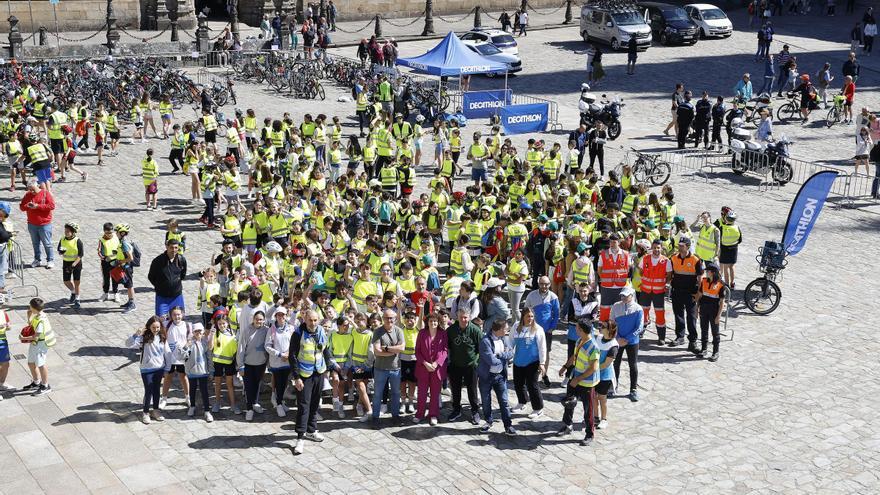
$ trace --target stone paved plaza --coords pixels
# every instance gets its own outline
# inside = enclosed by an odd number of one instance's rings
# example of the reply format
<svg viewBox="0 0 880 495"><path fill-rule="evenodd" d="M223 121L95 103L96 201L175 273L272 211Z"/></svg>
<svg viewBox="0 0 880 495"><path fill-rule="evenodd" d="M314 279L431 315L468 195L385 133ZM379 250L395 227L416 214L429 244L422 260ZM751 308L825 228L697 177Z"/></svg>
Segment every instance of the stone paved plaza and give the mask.
<svg viewBox="0 0 880 495"><path fill-rule="evenodd" d="M136 354L123 348L123 340L147 320L153 307L152 287L145 281L148 261L162 250L165 221L177 217L189 240L186 254L192 274L220 250L216 231L208 231L196 220L201 211L185 199L189 197L189 179L171 175L167 162L160 162L160 212L144 211L139 163L148 145L166 157L169 144L155 139L146 145L122 145L120 156L98 169L93 154L82 158L89 181L56 184L55 242L65 221L77 221L88 253L83 266L83 309L70 309L60 270L26 269L24 284L35 286L48 303L59 344L50 353L52 395L36 398L14 392L0 402L0 464L5 474L0 493L873 493L880 491L880 405L874 334L880 319L869 296L880 218L876 206L856 209L827 206L805 250L791 261L782 281L782 306L772 315L758 318L738 302L742 287L759 273L753 257L765 240L780 240L796 185L760 193L755 177L738 178L721 170L709 183L687 173L672 175L679 208L690 221L703 209L716 213L723 204L737 210L743 233L737 286L717 364L696 360L682 348L657 347L652 328L639 351L641 402L609 401L609 429L600 431L589 449L578 446L580 423L570 438L553 437L562 415L558 382L544 394L548 404L540 421L513 416L521 435L513 439L497 433L482 435L466 421L370 430L354 419L337 420L328 406L321 411L326 419L318 424L327 438L323 444L307 443L304 456L292 457L295 435L290 415L282 422L272 413L259 414L251 424L225 409L208 425L201 418L187 418L182 394L175 392L169 401L165 423L144 426L138 420L142 391ZM622 138L613 144L661 151L675 146L672 138L663 138L669 95L680 80L693 90L729 95L742 72L763 73L752 60L755 33L738 30L731 39L701 41L696 47L654 47L640 55L636 76L626 76L625 54L606 54L607 75L599 90L621 95L626 103ZM575 27L532 32L519 40L525 71L509 80L514 91L559 101L560 117L568 132L577 118L576 97L584 77L585 47ZM138 310L123 316L116 304L100 303L100 274L94 250L103 221L133 224L132 237L144 250L144 267L135 271ZM838 71L848 47L849 18L783 18L777 22L778 40L789 44L812 74L827 59ZM854 154L853 126L777 126L795 139L794 156L852 168L843 162ZM305 112L349 116L354 104L334 101L348 91L329 87L327 102L280 99L262 87L239 85L240 108L254 108L259 118L289 110L298 119ZM878 62L864 60L856 103L878 109ZM11 305L14 332L21 327L32 287L19 288ZM17 387L27 383L26 359L15 359L7 383ZM31 261L24 215L13 212L26 260ZM554 372L565 358L562 332L556 331L551 370ZM437 42L414 42L401 45L401 55L418 55ZM188 305L193 306L198 282L192 277L184 285ZM474 79L473 87L495 87L504 80ZM2 192L0 198L17 204L21 193ZM9 342L15 355L26 355L25 345ZM734 26L745 26L743 12L733 13ZM522 149L528 136L514 136L514 142ZM565 134L548 134L543 138L564 141ZM622 155L609 152L612 168Z"/></svg>

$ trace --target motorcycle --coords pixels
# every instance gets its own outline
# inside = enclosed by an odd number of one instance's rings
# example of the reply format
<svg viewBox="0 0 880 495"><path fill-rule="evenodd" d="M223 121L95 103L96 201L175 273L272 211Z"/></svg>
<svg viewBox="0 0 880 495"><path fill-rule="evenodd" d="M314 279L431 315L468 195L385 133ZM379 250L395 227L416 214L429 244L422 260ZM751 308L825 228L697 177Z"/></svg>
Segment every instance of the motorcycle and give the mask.
<svg viewBox="0 0 880 495"><path fill-rule="evenodd" d="M580 116L580 123L587 126L589 128L594 126L597 121L603 122L607 126L609 139L613 140L620 136L622 129L620 121L621 111L622 107L625 106L621 99L617 97L610 101L606 99L601 101L597 105L595 95L590 92L590 88L588 84L583 84L580 99L578 105ZM601 98L608 98L604 93Z"/></svg>
<svg viewBox="0 0 880 495"><path fill-rule="evenodd" d="M734 128L731 136L730 147L733 153L731 164L732 171L738 175L742 175L746 172L756 172L764 175L770 167L770 173L774 181L781 185L787 184L793 178L793 168L787 159L789 155L788 146L793 143L783 135L777 140L763 144L752 139L749 132L741 128L743 122L739 119L734 119Z"/></svg>

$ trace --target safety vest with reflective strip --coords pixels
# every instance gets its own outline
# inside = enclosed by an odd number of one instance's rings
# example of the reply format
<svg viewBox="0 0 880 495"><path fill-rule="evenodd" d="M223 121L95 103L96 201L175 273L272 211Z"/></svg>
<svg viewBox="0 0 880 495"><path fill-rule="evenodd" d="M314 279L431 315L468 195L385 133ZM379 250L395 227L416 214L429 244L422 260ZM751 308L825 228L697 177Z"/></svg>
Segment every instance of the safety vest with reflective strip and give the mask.
<svg viewBox="0 0 880 495"><path fill-rule="evenodd" d="M695 250L695 255L702 260L709 261L715 259L716 247L715 241L717 228L713 225L705 225L701 227L697 240Z"/></svg>
<svg viewBox="0 0 880 495"><path fill-rule="evenodd" d="M627 253L621 250L617 256L611 256L609 250L604 250L601 254L602 266L599 274L601 286L605 288L620 288L625 287L628 279L629 263L630 259Z"/></svg>
<svg viewBox="0 0 880 495"><path fill-rule="evenodd" d="M482 245L482 237L485 232L481 223L476 221L471 221L464 227L464 232L468 237L468 248L473 249L479 249Z"/></svg>
<svg viewBox="0 0 880 495"><path fill-rule="evenodd" d="M37 143L32 145L27 148L27 152L29 156L32 163L37 163L49 160L49 156L48 151L45 145L41 143Z"/></svg>
<svg viewBox="0 0 880 495"><path fill-rule="evenodd" d="M241 141L237 128L231 127L227 129L227 145L231 148L235 148L239 146Z"/></svg>
<svg viewBox="0 0 880 495"><path fill-rule="evenodd" d="M244 117L244 122L245 130L252 133L256 131L257 127L257 117Z"/></svg>
<svg viewBox="0 0 880 495"><path fill-rule="evenodd" d="M377 147L377 154L380 156L391 156L392 153L390 141L391 137L391 133L385 128L379 128L376 134L376 138L375 142Z"/></svg>
<svg viewBox="0 0 880 495"><path fill-rule="evenodd" d="M633 289L637 292L641 292L642 280L642 273L639 267L644 256L637 256L634 263L633 270L632 281L632 285Z"/></svg>
<svg viewBox="0 0 880 495"><path fill-rule="evenodd" d="M324 360L323 351L324 347L316 341L315 336L307 331L303 331L301 335L301 340L299 352L297 356L299 371L299 375L304 378L310 377L314 374L320 374L326 371L326 364Z"/></svg>
<svg viewBox="0 0 880 495"><path fill-rule="evenodd" d="M733 246L737 244L740 239L741 235L740 229L738 225L732 225L721 223L721 246Z"/></svg>
<svg viewBox="0 0 880 495"><path fill-rule="evenodd" d="M558 175L560 165L559 160L555 159L548 158L543 160L543 164L544 172L548 175L551 180L556 180Z"/></svg>
<svg viewBox="0 0 880 495"><path fill-rule="evenodd" d="M17 139L13 139L7 142L7 154L13 156L17 156L23 153L23 149L21 143Z"/></svg>
<svg viewBox="0 0 880 495"><path fill-rule="evenodd" d="M171 115L173 112L173 108L171 103L169 102L161 102L161 100L158 106L158 107L160 115Z"/></svg>
<svg viewBox="0 0 880 495"><path fill-rule="evenodd" d="M153 158L145 158L142 162L142 177L144 185L147 186L155 182L159 175L158 170L158 165Z"/></svg>
<svg viewBox="0 0 880 495"><path fill-rule="evenodd" d="M232 364L233 361L237 352L238 343L236 338L234 335L220 332L215 338L213 354L213 360L215 363L226 364Z"/></svg>
<svg viewBox="0 0 880 495"><path fill-rule="evenodd" d="M464 251L456 248L450 252L449 264L450 272L453 274L461 274L464 272L463 259Z"/></svg>
<svg viewBox="0 0 880 495"><path fill-rule="evenodd" d="M695 276L697 264L700 259L693 255L689 255L682 259L679 255L672 256L672 263L673 273L678 275Z"/></svg>
<svg viewBox="0 0 880 495"><path fill-rule="evenodd" d="M106 121L106 127L108 132L118 132L118 117L115 115L108 115Z"/></svg>
<svg viewBox="0 0 880 495"><path fill-rule="evenodd" d="M443 177L452 177L454 173L454 162L450 159L443 159L441 166L440 175Z"/></svg>
<svg viewBox="0 0 880 495"><path fill-rule="evenodd" d="M392 188L396 187L397 183L397 171L396 167L390 166L384 166L380 171L380 175L381 183L383 188Z"/></svg>
<svg viewBox="0 0 880 495"><path fill-rule="evenodd" d="M402 125L395 122L392 126L392 132L397 141L399 142L405 137L409 138L412 134L412 128L411 123L405 122Z"/></svg>
<svg viewBox="0 0 880 495"><path fill-rule="evenodd" d="M370 295L379 296L379 289L375 281L371 280L358 280L354 283L353 290L353 297L357 305L364 306L366 297Z"/></svg>
<svg viewBox="0 0 880 495"><path fill-rule="evenodd" d="M574 377L578 377L584 374L589 367L589 362L598 360L599 352L592 339L588 339L578 347L574 367ZM584 378L578 382L578 386L587 387L594 387L599 381L599 371L598 368L589 376Z"/></svg>
<svg viewBox="0 0 880 495"><path fill-rule="evenodd" d="M344 334L336 332L331 334L330 342L331 352L337 362L341 362L345 360L349 352L352 348L353 342L353 336L350 332Z"/></svg>
<svg viewBox="0 0 880 495"><path fill-rule="evenodd" d="M50 322L44 313L40 313L29 320L29 324L35 332L40 328L40 331L37 335L36 342L44 341L47 347L51 347L55 345L56 341L56 338Z"/></svg>
<svg viewBox="0 0 880 495"><path fill-rule="evenodd" d="M372 339L372 332L368 331L364 333L360 332L356 332L352 334L352 362L356 364L363 364L367 362L369 354L369 349Z"/></svg>
<svg viewBox="0 0 880 495"><path fill-rule="evenodd" d="M239 219L234 215L226 215L224 218L224 228L227 232L223 234L223 237L227 238L239 236L241 233L241 225Z"/></svg>
<svg viewBox="0 0 880 495"><path fill-rule="evenodd" d="M71 239L65 237L60 240L60 245L63 251L63 260L66 262L73 262L80 257L81 253L79 253L78 246L79 239L76 236Z"/></svg>
<svg viewBox="0 0 880 495"><path fill-rule="evenodd" d="M45 108L46 104L44 103L38 102L33 105L33 111L32 113L35 118L41 119L45 117Z"/></svg>
<svg viewBox="0 0 880 495"><path fill-rule="evenodd" d="M276 214L274 215L270 215L268 219L271 230L271 236L275 238L284 237L288 235L290 231L289 226L285 218L280 214Z"/></svg>
<svg viewBox="0 0 880 495"><path fill-rule="evenodd" d="M218 128L218 124L215 117L212 115L206 115L202 117L203 126L206 132L209 131L213 131Z"/></svg>
<svg viewBox="0 0 880 495"><path fill-rule="evenodd" d="M667 274L667 268L669 261L666 257L661 255L656 263L652 261L653 256L649 254L644 256L642 261L643 269L641 272L641 292L653 294L659 294L665 292Z"/></svg>
<svg viewBox="0 0 880 495"><path fill-rule="evenodd" d="M118 251L120 247L120 241L114 234L110 239L106 239L102 236L100 240L102 255L109 260L111 259L115 259Z"/></svg>
<svg viewBox="0 0 880 495"><path fill-rule="evenodd" d="M252 221L245 224L242 230L242 242L244 246L256 245L257 237L258 237L256 224Z"/></svg>
<svg viewBox="0 0 880 495"><path fill-rule="evenodd" d="M405 348L404 349L403 354L408 355L414 355L415 351L416 343L418 335L418 328L411 328L403 327L402 330L403 332Z"/></svg>
<svg viewBox="0 0 880 495"><path fill-rule="evenodd" d="M367 106L367 98L366 91L361 91L358 95L356 101L356 111L361 112L366 110Z"/></svg>
<svg viewBox="0 0 880 495"><path fill-rule="evenodd" d="M624 198L621 210L623 214L629 214L633 211L635 206L635 202L638 197L637 195L628 195Z"/></svg>
<svg viewBox="0 0 880 495"><path fill-rule="evenodd" d="M583 283L589 283L589 276L592 268L592 264L588 261L582 263L579 257L574 263L572 269L573 281L576 287Z"/></svg>
<svg viewBox="0 0 880 495"><path fill-rule="evenodd" d="M526 159L531 168L536 168L541 164L543 156L542 152L535 150L529 150L526 155Z"/></svg>

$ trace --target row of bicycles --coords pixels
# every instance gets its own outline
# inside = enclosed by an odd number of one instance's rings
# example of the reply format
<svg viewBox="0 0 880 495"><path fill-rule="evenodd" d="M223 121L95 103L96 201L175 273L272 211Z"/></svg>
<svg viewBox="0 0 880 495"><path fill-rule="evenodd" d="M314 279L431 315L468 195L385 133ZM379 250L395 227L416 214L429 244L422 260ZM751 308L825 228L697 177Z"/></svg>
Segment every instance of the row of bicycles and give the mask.
<svg viewBox="0 0 880 495"><path fill-rule="evenodd" d="M734 97L731 103L731 107L725 115L725 122L731 122L733 118L740 117L746 122L750 122L757 127L761 120L760 112L765 109L773 116L774 112L772 97L767 93L763 93L754 99L747 101L741 97ZM802 120L801 107L801 93L792 91L786 94L786 101L776 108L775 115L778 122L785 124ZM829 128L843 121L843 109L846 99L844 95L838 93L830 96L831 101L825 119L825 125Z"/></svg>

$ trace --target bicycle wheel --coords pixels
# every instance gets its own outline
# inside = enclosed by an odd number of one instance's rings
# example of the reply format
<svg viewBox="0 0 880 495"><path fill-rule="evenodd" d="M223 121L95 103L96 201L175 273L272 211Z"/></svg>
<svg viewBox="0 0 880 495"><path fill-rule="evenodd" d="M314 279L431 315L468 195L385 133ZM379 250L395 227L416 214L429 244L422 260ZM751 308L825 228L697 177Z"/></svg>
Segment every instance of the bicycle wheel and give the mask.
<svg viewBox="0 0 880 495"><path fill-rule="evenodd" d="M762 277L752 281L746 286L743 297L746 306L754 313L760 315L766 315L772 313L778 306L781 300L781 290L776 283L766 278Z"/></svg>
<svg viewBox="0 0 880 495"><path fill-rule="evenodd" d="M655 186L661 186L669 180L671 173L671 168L670 164L664 161L658 161L653 168L649 177L649 182Z"/></svg>
<svg viewBox="0 0 880 495"><path fill-rule="evenodd" d="M644 160L641 157L636 159L632 167L633 175L637 183L646 183L648 177L647 168Z"/></svg>
<svg viewBox="0 0 880 495"><path fill-rule="evenodd" d="M315 86L317 94L317 96L321 101L325 100L326 96L323 86L319 83L316 82Z"/></svg>
<svg viewBox="0 0 880 495"><path fill-rule="evenodd" d="M838 108L835 106L828 111L826 118L826 126L829 128L840 121L840 113Z"/></svg>
<svg viewBox="0 0 880 495"><path fill-rule="evenodd" d="M797 117L799 113L799 109L793 104L789 102L779 107L777 111L777 119L781 122L786 122L793 120Z"/></svg>

